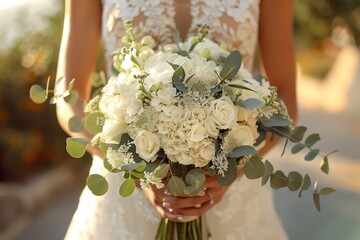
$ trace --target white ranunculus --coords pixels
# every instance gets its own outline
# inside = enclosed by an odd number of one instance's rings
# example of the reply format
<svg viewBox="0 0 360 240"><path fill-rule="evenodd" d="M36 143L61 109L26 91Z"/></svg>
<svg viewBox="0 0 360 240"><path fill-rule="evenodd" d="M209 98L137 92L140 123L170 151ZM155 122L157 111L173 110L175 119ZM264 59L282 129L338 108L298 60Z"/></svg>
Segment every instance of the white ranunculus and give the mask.
<svg viewBox="0 0 360 240"><path fill-rule="evenodd" d="M170 64L165 61L159 61L161 62L157 62L157 64L150 68L148 72L149 74L145 79L145 83L148 89L153 84L155 84L161 82L166 85L172 82L172 78L174 70L173 69ZM152 57L148 58L151 59L151 58Z"/></svg>
<svg viewBox="0 0 360 240"><path fill-rule="evenodd" d="M236 110L237 110L229 97L222 97L211 102L211 104L209 108L209 114L213 119L216 125L219 129L228 129L231 125L233 123L236 121Z"/></svg>
<svg viewBox="0 0 360 240"><path fill-rule="evenodd" d="M160 149L160 141L158 137L153 133L145 130L140 130L142 131L139 131L136 137L134 142L136 147L136 153L138 153L140 157L144 159L146 161L152 161L156 160L157 154Z"/></svg>
<svg viewBox="0 0 360 240"><path fill-rule="evenodd" d="M119 142L122 134L125 132L126 128L126 124L123 122L119 122L115 120L110 119L106 119L104 123L102 131L100 134L101 140L108 143L111 142Z"/></svg>

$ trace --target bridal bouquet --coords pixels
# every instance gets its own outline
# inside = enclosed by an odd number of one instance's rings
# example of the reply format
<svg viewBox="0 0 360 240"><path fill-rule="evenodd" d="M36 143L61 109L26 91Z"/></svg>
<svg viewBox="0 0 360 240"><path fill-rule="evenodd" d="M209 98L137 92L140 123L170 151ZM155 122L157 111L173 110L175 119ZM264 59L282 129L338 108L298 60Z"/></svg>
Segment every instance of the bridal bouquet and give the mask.
<svg viewBox="0 0 360 240"><path fill-rule="evenodd" d="M320 139L318 134L310 134L303 140L307 128L302 126L294 127L283 102L278 98L276 90L265 78L252 76L244 67L238 51L229 52L214 42L206 38L209 28L205 25L199 26L199 34L185 42L180 42L176 32L176 43L159 47L157 51L153 51L154 41L149 35L137 42L130 22L126 23L127 33L123 40L125 46L115 52L113 65L117 73L96 90L84 108L85 120L74 117L69 122L70 129L79 130L82 121L87 131L96 134L93 139L68 138L66 149L74 157L82 157L88 144L99 146L104 153L104 165L111 172L123 175L124 181L119 184L119 192L122 197L130 196L135 191L135 181L139 180L143 189L153 184L158 188L166 188L168 192L176 196L183 195L194 196L202 192L206 174L217 175L218 182L223 185L229 185L237 178L238 168L243 168L245 176L249 179L262 178L262 185L269 183L275 189L286 187L291 191L299 191L299 197L303 191L310 189L311 181L308 175L303 176L295 170L286 175L281 171L275 171L270 161L262 161L258 153L264 143L267 134L276 135L286 139L285 147L289 141L294 144L290 151L294 154L306 148L308 152L304 159L308 161L313 160L319 153L319 149L313 146ZM95 195L104 195L109 187L105 177L98 174L88 176L87 185ZM170 222L164 219L158 233L158 240L170 234L169 227L187 228L184 224ZM45 101L48 91L34 85L30 92L33 99L38 102ZM313 197L316 208L320 210L319 196L329 194L335 190L328 188L318 189L315 182ZM186 231L189 239L201 236L199 229L199 218L189 224ZM57 98L62 97L70 101L75 93L71 82L68 90L61 94L56 94L51 102L55 103ZM322 155L321 170L327 174L329 170L328 155Z"/></svg>

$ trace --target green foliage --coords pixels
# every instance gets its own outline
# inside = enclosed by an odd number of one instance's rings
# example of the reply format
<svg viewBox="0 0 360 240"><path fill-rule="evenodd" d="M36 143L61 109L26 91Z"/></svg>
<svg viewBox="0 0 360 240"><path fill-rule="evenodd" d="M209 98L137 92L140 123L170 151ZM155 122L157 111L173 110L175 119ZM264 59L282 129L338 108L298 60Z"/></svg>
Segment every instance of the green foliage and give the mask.
<svg viewBox="0 0 360 240"><path fill-rule="evenodd" d="M83 156L84 155L86 151L86 147L89 142L87 139L79 138L74 138L70 137L66 139L66 150L71 156L75 158L79 158Z"/></svg>
<svg viewBox="0 0 360 240"><path fill-rule="evenodd" d="M136 185L135 184L135 180L131 178L127 178L121 185L119 191L120 196L125 197L127 197L131 195L135 190Z"/></svg>
<svg viewBox="0 0 360 240"><path fill-rule="evenodd" d="M103 195L107 192L109 185L108 187L108 183L104 177L98 174L93 174L88 176L86 183L88 187L94 195L99 196Z"/></svg>
<svg viewBox="0 0 360 240"><path fill-rule="evenodd" d="M176 176L171 176L168 183L168 188L167 188L169 192L170 193L175 196L178 196L184 193L185 185L184 181L180 178Z"/></svg>
<svg viewBox="0 0 360 240"><path fill-rule="evenodd" d="M263 176L265 171L265 165L257 155L253 155L247 162L244 167L244 172L245 176L249 179L255 179L259 178Z"/></svg>

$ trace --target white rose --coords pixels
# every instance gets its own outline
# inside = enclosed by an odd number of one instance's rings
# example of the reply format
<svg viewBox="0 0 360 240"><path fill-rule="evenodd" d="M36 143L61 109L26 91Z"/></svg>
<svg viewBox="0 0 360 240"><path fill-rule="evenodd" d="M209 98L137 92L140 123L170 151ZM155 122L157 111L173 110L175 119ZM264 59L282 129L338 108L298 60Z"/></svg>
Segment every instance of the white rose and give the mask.
<svg viewBox="0 0 360 240"><path fill-rule="evenodd" d="M136 137L134 142L136 147L136 151L139 155L142 158L147 161L153 161L157 158L157 153L160 149L160 141L158 137L153 133L145 130L140 130L142 131L139 131Z"/></svg>
<svg viewBox="0 0 360 240"><path fill-rule="evenodd" d="M214 158L215 154L215 144L213 142L209 141L208 140L207 144L200 148L200 156L209 162L210 161Z"/></svg>
<svg viewBox="0 0 360 240"><path fill-rule="evenodd" d="M103 126L102 131L100 134L101 140L107 143L112 142L119 142L122 134L125 132L126 128L126 124L123 122L119 122L115 120L110 119L106 119Z"/></svg>
<svg viewBox="0 0 360 240"><path fill-rule="evenodd" d="M231 128L227 135L224 139L223 144L223 148L224 152L230 152L234 149L241 146L245 145L249 145L252 146L256 140L257 136L254 135L254 133L253 129L248 126L244 125L241 125L237 123L234 123L231 127Z"/></svg>
<svg viewBox="0 0 360 240"><path fill-rule="evenodd" d="M219 129L228 129L231 125L233 123L236 121L236 109L231 100L229 97L222 97L222 98L212 101L211 104L209 111L210 111L209 115L213 118L216 125Z"/></svg>

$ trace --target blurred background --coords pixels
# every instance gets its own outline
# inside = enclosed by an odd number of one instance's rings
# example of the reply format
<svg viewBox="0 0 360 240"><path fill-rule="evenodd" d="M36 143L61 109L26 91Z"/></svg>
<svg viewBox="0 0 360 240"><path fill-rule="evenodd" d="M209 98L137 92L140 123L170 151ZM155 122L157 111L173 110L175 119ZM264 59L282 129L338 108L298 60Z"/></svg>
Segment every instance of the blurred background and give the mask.
<svg viewBox="0 0 360 240"><path fill-rule="evenodd" d="M48 104L38 105L31 102L28 96L30 86L36 83L45 86L48 76L54 81L62 29L63 13L63 0L57 0L0 0L0 7L0 239L62 239L77 205L78 198L84 185L91 159L87 156L81 159L72 159L65 151L65 135L57 124L54 107ZM299 71L298 82L299 119L298 124L308 126L309 132L318 132L323 140L318 145L325 153L335 149L340 151L330 157L330 175L326 176L318 171L319 161L304 163L302 154L293 157L289 151L281 158L282 145L276 148L266 157L286 171L296 168L335 188L337 192L322 199L322 213L317 213L312 204L311 197L308 193L300 200L297 195L286 190L279 190L274 193L275 204L290 239L360 239L360 62L360 0L294 0L294 24L297 62ZM101 59L97 70L103 69Z"/></svg>

